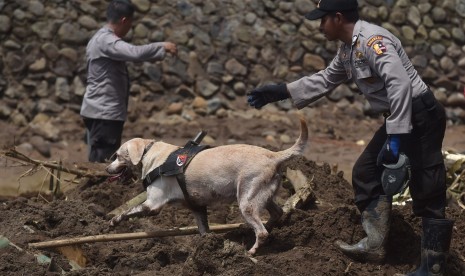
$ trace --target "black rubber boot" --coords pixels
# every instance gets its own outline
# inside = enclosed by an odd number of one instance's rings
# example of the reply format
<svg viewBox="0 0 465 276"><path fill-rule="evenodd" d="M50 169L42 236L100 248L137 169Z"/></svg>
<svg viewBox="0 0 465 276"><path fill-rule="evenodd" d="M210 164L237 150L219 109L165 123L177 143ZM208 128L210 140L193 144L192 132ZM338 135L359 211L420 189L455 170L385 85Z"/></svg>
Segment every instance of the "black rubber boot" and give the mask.
<svg viewBox="0 0 465 276"><path fill-rule="evenodd" d="M441 276L446 275L446 259L450 246L452 234L453 221L446 219L437 219L427 218L423 217L422 222L423 232L421 246L421 264L415 271L404 275L413 276ZM399 276L403 274L395 274Z"/></svg>
<svg viewBox="0 0 465 276"><path fill-rule="evenodd" d="M382 195L377 199L372 201L362 213L362 225L367 235L367 236L354 245L350 245L340 240L336 241L336 246L346 255L352 259L358 261L379 263L385 260L384 259L386 254L385 246L389 232L392 203L390 197Z"/></svg>

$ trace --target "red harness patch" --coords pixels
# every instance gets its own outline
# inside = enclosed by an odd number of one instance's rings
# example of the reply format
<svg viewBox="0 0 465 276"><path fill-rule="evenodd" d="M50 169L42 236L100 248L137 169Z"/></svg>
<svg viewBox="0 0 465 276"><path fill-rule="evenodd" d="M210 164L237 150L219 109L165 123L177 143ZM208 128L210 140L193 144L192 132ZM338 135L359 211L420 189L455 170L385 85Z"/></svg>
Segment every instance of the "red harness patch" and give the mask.
<svg viewBox="0 0 465 276"><path fill-rule="evenodd" d="M187 160L187 157L189 157L185 154L180 154L182 155L178 155L176 161L176 165L180 167L184 165Z"/></svg>

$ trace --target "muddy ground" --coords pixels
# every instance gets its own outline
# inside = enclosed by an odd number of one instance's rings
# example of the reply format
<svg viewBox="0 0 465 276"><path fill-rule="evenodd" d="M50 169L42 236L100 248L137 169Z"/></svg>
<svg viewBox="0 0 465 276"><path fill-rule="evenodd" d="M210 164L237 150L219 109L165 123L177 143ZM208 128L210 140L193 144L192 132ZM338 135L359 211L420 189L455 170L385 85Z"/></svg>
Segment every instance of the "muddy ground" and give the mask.
<svg viewBox="0 0 465 276"><path fill-rule="evenodd" d="M63 271L68 275L392 275L397 272L409 272L419 263L420 231L421 220L412 215L410 204L394 206L386 263L374 264L353 262L337 251L333 243L337 238L352 243L364 237L359 214L353 204L353 195L350 183L350 168L370 136L380 123L380 118L347 116L347 112L334 112L333 106L303 111L310 130L310 144L304 156L289 161L289 167L300 170L309 178L316 197L315 202L285 215L272 230L266 244L251 259L246 252L254 242L254 232L246 226L223 233L211 233L204 237L196 235L81 244L72 255L80 257L81 268L76 268L60 251L43 249L39 250L30 248L29 243L93 235L150 231L195 225L193 216L181 206L167 206L158 216L131 220L111 229L106 214L144 190L139 182L124 185L108 181L97 185L85 185L83 180L69 181L59 199L52 200L45 189L14 197L2 197L0 204L0 234L9 239L12 245L0 248L0 275L61 275ZM214 145L229 143L249 143L277 150L289 147L298 135L298 121L295 112L284 112L270 109L259 112L253 111L232 113L222 117L198 117L189 122L174 118L167 120L144 120L130 121L125 127L124 138L150 137L181 145L203 128L209 131L206 141ZM45 158L26 145L32 134L2 121L2 146L11 145L13 141L28 155L41 160L62 160L69 166L84 165L87 146L82 142L83 127L79 117L70 110L54 119L55 126L60 129L60 140L51 143L51 158ZM465 224L463 210L451 199L446 215L456 220L448 263L449 275L462 275L465 270ZM210 224L243 223L236 204L223 205L208 208ZM25 172L28 167L2 158L2 186L16 184L4 179L16 179L19 172ZM465 149L463 140L464 126L449 126L445 146L461 151ZM285 178L277 196L278 203L283 204L294 191ZM37 255L45 255L53 261L41 264L37 261ZM103 170L103 166L87 165L93 168Z"/></svg>

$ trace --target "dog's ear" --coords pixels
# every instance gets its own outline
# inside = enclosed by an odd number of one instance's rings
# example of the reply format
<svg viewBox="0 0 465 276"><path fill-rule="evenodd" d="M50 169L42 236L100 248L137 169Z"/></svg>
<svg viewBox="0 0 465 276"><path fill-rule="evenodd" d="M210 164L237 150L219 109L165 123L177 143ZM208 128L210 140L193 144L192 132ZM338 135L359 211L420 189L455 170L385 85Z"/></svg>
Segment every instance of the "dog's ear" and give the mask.
<svg viewBox="0 0 465 276"><path fill-rule="evenodd" d="M141 160L144 152L145 146L143 139L137 138L136 138L129 142L127 147L129 158L130 160L133 165L138 165Z"/></svg>

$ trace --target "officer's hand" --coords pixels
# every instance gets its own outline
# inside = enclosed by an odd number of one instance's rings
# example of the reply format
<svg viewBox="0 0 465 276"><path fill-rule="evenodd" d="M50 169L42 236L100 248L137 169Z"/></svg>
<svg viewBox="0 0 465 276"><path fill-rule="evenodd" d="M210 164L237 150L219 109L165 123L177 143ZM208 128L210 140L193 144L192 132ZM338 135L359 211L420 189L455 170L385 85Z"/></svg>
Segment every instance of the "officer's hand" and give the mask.
<svg viewBox="0 0 465 276"><path fill-rule="evenodd" d="M378 155L377 161L377 165L380 166L383 164L393 164L398 162L399 155L400 141L400 135L398 134L390 134L392 135L388 135L388 137L379 154Z"/></svg>
<svg viewBox="0 0 465 276"><path fill-rule="evenodd" d="M171 53L173 55L177 55L177 45L171 42L164 42L164 47L166 52Z"/></svg>
<svg viewBox="0 0 465 276"><path fill-rule="evenodd" d="M249 105L257 109L259 109L269 103L278 101L286 99L290 97L289 92L288 94L286 83L281 83L279 84L271 84L260 87L253 90L247 94L248 98L247 99Z"/></svg>

